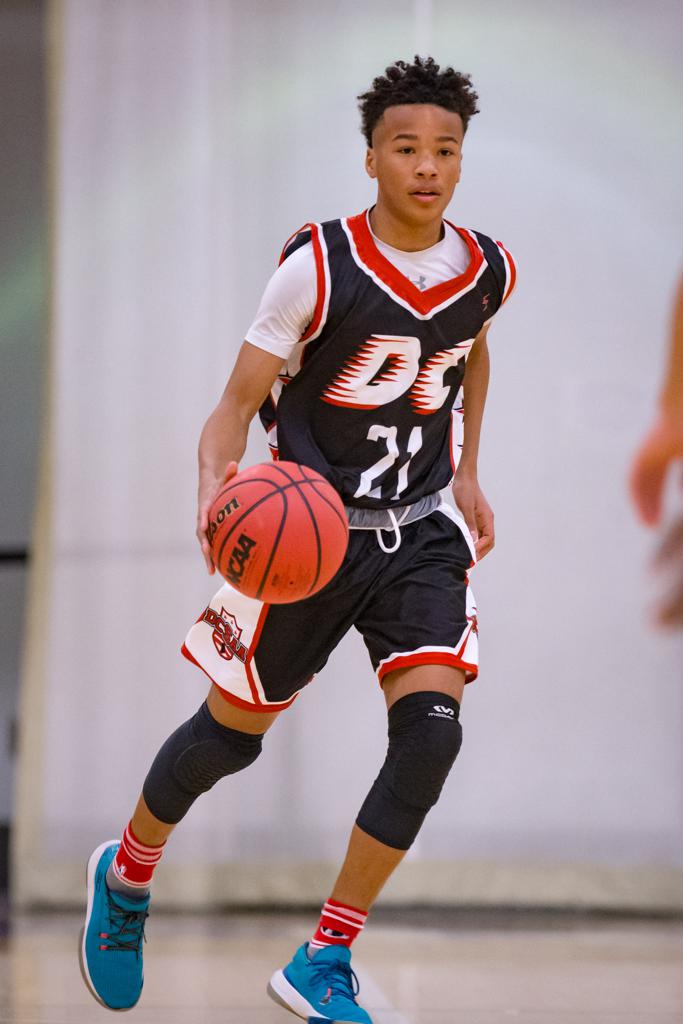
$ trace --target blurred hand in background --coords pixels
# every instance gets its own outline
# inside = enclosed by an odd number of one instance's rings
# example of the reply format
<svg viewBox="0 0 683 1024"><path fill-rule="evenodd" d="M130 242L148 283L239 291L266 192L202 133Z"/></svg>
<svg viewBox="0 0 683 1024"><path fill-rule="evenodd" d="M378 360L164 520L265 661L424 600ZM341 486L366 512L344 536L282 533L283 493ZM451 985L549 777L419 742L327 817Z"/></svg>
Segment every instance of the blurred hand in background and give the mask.
<svg viewBox="0 0 683 1024"><path fill-rule="evenodd" d="M683 488L683 467L679 464L683 458L683 276L679 283L673 314L670 354L660 404L659 414L636 454L631 468L630 481L631 495L639 516L644 524L652 528L661 522L664 492L667 479L674 466L678 469L680 482ZM663 579L665 593L657 609L658 624L683 626L683 517L680 517L666 533L655 556L654 566Z"/></svg>

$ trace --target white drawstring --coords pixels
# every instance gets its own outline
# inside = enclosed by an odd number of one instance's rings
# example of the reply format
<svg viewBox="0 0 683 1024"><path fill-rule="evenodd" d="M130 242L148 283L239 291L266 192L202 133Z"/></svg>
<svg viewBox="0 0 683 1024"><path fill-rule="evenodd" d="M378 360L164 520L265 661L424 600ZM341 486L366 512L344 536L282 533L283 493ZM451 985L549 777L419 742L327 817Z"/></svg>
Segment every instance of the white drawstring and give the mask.
<svg viewBox="0 0 683 1024"><path fill-rule="evenodd" d="M386 547L382 538L382 529L377 527L376 531L377 537L380 548L386 553L393 553L400 547L402 538L398 521L392 509L390 508L386 510L392 522L392 528L395 534L395 544L391 547Z"/></svg>
<svg viewBox="0 0 683 1024"><path fill-rule="evenodd" d="M398 550L402 542L401 527L404 523L411 523L429 515L442 504L439 491L425 496L414 503L404 506L396 506L396 512L393 508L375 509L345 506L350 530L374 530L380 549L386 553L392 553ZM394 532L395 540L392 546L386 546L382 537L382 532ZM385 526L387 514L390 520L391 526ZM383 523L382 527L375 525L378 521Z"/></svg>

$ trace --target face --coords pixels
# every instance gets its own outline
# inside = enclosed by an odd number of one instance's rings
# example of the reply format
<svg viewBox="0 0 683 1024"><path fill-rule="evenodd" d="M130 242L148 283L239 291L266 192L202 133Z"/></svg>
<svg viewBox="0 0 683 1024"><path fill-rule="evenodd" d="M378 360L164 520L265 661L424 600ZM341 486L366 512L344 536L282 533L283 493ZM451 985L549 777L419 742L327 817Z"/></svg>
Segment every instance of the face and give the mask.
<svg viewBox="0 0 683 1024"><path fill-rule="evenodd" d="M413 104L388 107L373 131L372 147L367 150L366 167L367 173L378 181L378 199L393 216L408 224L421 224L440 219L450 200L460 176L462 147L464 128L460 115L432 104Z"/></svg>

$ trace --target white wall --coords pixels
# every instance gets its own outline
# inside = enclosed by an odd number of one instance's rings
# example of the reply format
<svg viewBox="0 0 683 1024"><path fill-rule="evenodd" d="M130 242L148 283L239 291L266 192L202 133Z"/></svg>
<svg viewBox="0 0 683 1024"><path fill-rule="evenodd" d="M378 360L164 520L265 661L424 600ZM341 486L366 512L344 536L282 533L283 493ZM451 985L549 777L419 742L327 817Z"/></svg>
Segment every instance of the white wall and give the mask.
<svg viewBox="0 0 683 1024"><path fill-rule="evenodd" d="M445 793L387 897L430 899L437 861L442 899L665 905L682 901L681 642L651 631L644 590L650 541L634 525L623 485L629 457L654 405L679 257L681 151L676 145L676 30L682 23L673 3L527 3L293 2L65 1L57 25L54 308L52 418L43 486L41 552L34 580L33 629L25 673L20 810L15 873L19 901L41 900L78 898L82 860L96 843L125 825L151 758L167 733L192 712L205 694L204 679L177 655L184 633L212 592L193 538L196 442L202 423L219 393L283 240L302 222L356 212L371 201L354 98L391 59L410 56L431 27L434 56L472 73L483 108L467 135L462 181L450 217L503 240L520 262L519 290L491 332L493 374L480 477L497 514L498 547L474 578L481 611L482 672L464 702L464 749ZM174 837L159 873L159 894L175 904L258 898L316 898L328 889L352 820L385 754L385 719L381 697L357 635L347 637L326 670L269 735L261 761L198 802ZM245 462L261 461L266 451L255 427ZM323 775L317 766L332 749L334 767ZM303 858L316 865L305 880L296 864Z"/></svg>

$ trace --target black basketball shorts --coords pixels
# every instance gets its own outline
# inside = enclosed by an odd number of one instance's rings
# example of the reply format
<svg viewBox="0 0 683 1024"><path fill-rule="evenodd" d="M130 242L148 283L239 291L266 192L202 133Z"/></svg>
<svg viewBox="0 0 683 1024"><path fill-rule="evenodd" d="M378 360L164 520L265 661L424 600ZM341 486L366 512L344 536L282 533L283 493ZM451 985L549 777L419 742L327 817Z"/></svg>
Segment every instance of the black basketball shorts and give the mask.
<svg viewBox="0 0 683 1024"><path fill-rule="evenodd" d="M401 542L397 550L388 554L380 547L375 529L352 529L347 553L338 574L318 593L300 602L269 605L244 596L225 582L189 632L181 652L204 671L231 704L266 713L286 708L324 665L349 628L354 625L362 635L379 681L393 670L421 664L445 664L464 669L468 682L477 676L478 650L476 607L469 583L469 571L475 560L466 525L445 502L429 515L400 528Z"/></svg>

